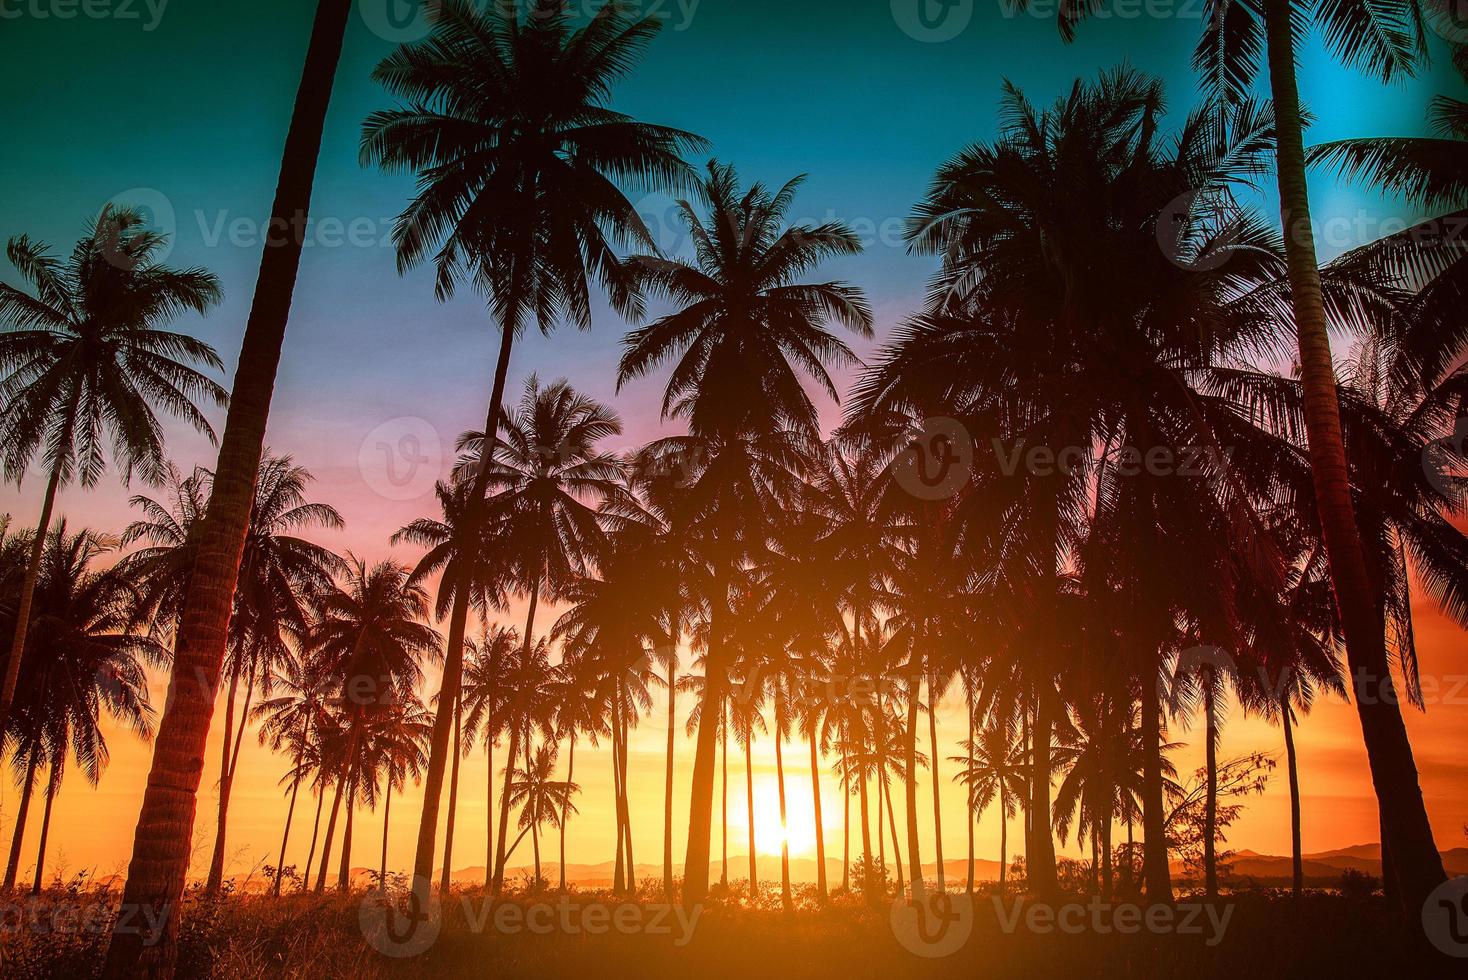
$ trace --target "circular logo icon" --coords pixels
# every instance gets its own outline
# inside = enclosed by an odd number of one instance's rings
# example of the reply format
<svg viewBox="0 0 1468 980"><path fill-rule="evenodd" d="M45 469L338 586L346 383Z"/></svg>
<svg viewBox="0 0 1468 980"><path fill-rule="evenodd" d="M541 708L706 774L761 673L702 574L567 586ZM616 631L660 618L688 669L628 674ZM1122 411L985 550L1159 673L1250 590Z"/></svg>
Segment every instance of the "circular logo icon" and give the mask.
<svg viewBox="0 0 1468 980"><path fill-rule="evenodd" d="M935 501L949 498L956 494L972 475L974 460L974 443L966 427L956 420L948 417L935 417L924 420L909 444L893 462L893 478L905 491L922 500Z"/></svg>
<svg viewBox="0 0 1468 980"><path fill-rule="evenodd" d="M898 895L889 908L889 923L895 938L908 951L925 958L941 958L955 953L967 943L973 928L973 906L971 897L965 894L958 895L924 888L915 896Z"/></svg>
<svg viewBox="0 0 1468 980"><path fill-rule="evenodd" d="M974 11L974 0L891 0L891 11L895 22L909 37L924 43L939 43L951 40L963 32L971 22Z"/></svg>
<svg viewBox="0 0 1468 980"><path fill-rule="evenodd" d="M1159 672L1157 683L1159 698L1163 703L1174 703L1180 698L1185 687L1206 672L1211 672L1217 680L1231 675L1236 669L1236 660L1220 646L1200 645L1181 650L1170 672L1165 670Z"/></svg>
<svg viewBox="0 0 1468 980"><path fill-rule="evenodd" d="M96 227L103 254L109 263L129 270L138 263L123 245L119 217L124 214L134 217L141 223L133 224L125 230L129 236L141 233L155 235L162 241L149 255L149 262L158 263L165 261L174 249L177 230L177 215L171 200L156 188L138 187L120 192L107 201L99 211L96 220Z"/></svg>
<svg viewBox="0 0 1468 980"><path fill-rule="evenodd" d="M440 900L427 882L415 878L415 886L402 893L369 892L359 907L359 926L368 944L382 955L394 958L405 958L420 955L434 944L443 925Z"/></svg>
<svg viewBox="0 0 1468 980"><path fill-rule="evenodd" d="M388 500L403 501L417 499L431 492L441 473L443 456L442 443L437 431L431 423L419 417L406 416L392 419L373 428L364 438L359 446L358 467L363 479L374 492Z"/></svg>
<svg viewBox="0 0 1468 980"><path fill-rule="evenodd" d="M398 44L409 43L423 39L430 33L438 11L438 0L358 0L357 5L360 17L371 32L384 40Z"/></svg>
<svg viewBox="0 0 1468 980"><path fill-rule="evenodd" d="M1468 460L1468 415L1457 418L1452 434L1431 441L1423 447L1421 455L1425 477L1432 487L1445 497L1456 498L1461 494L1462 473Z"/></svg>
<svg viewBox="0 0 1468 980"><path fill-rule="evenodd" d="M1468 0L1423 0L1423 18L1432 30L1447 41L1456 44L1468 44Z"/></svg>
<svg viewBox="0 0 1468 980"><path fill-rule="evenodd" d="M656 255L674 255L683 250L690 240L688 221L678 200L666 193L654 192L643 197L635 204L634 209L646 228Z"/></svg>
<svg viewBox="0 0 1468 980"><path fill-rule="evenodd" d="M1228 262L1237 243L1238 230L1233 213L1222 192L1215 189L1191 190L1174 198L1160 213L1156 225L1157 241L1165 256L1178 267L1191 271L1210 271L1221 267Z"/></svg>
<svg viewBox="0 0 1468 980"><path fill-rule="evenodd" d="M1460 958L1468 958L1468 876L1458 876L1439 885L1428 897L1422 910L1423 932L1437 949L1447 955Z"/></svg>

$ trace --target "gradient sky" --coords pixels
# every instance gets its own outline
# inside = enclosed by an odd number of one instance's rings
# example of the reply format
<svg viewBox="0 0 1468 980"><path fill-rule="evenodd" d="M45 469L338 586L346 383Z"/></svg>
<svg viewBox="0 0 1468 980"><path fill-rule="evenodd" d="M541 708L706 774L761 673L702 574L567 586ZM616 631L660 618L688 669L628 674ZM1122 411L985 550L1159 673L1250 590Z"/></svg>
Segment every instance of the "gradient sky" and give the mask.
<svg viewBox="0 0 1468 980"><path fill-rule="evenodd" d="M877 313L879 339L919 305L931 262L904 254L899 228L938 164L968 143L993 138L1000 81L1010 79L1039 104L1053 100L1075 79L1124 62L1164 78L1179 116L1197 96L1187 64L1202 5L1194 0L1150 3L1161 16L1098 19L1065 47L1045 16L1010 15L1005 1L958 4L943 41L912 36L912 4L901 0L834 0L796 4L770 0L644 0L668 22L640 70L617 89L616 108L701 134L747 178L776 182L807 172L794 217L847 220L867 239L867 251L825 269L865 287ZM110 200L146 205L176 238L171 264L206 266L221 277L227 298L209 317L179 324L215 344L232 372L261 252L258 229L268 210L314 5L298 0L227 4L193 1L113 6L134 16L61 18L68 5L39 0L0 0L0 91L5 91L0 237L26 233L68 250L86 221ZM410 518L432 511L431 484L446 471L455 434L482 423L496 336L475 296L435 303L428 273L397 276L387 233L413 182L361 169L355 155L361 119L387 102L367 74L392 45L372 29L374 3L364 0L350 26L328 120L312 212L316 230L303 262L271 418L269 443L309 467L318 478L313 495L340 508L348 528L318 539L369 558L416 556L388 548L387 537ZM1468 740L1468 660L1460 633L1427 608L1419 616L1423 671L1457 702L1408 713L1431 815L1442 847L1462 845L1468 802L1461 748ZM1375 810L1353 708L1323 703L1300 730L1307 852L1377 839ZM111 766L95 791L74 775L56 802L51 864L110 873L125 866L149 751L124 733L113 734ZM599 305L591 334L527 335L512 364L512 391L529 373L568 378L581 390L614 404L626 421L625 448L661 433L656 379L615 392L612 370L625 325ZM1313 44L1305 52L1300 84L1315 118L1308 140L1420 131L1429 95L1448 84L1442 72L1385 88L1338 69ZM276 781L284 765L251 746L244 753L231 819L231 874L273 857L285 808ZM1397 203L1336 185L1322 175L1311 190L1327 257L1414 218ZM634 737L633 798L638 861L660 861L663 713L661 705ZM572 861L607 861L613 850L609 768L595 750L577 754L584 792L567 847ZM1282 771L1234 828L1230 844L1278 854L1288 851L1287 795ZM126 491L110 474L96 490L63 492L60 509L72 523L117 531L130 519ZM457 867L483 863L484 756L465 764ZM1225 732L1225 752L1282 751L1278 732L1235 711ZM412 790L393 810L392 865L410 861L418 801ZM197 825L202 861L208 862L220 725L215 725ZM182 468L214 462L205 439L171 425L171 453ZM39 505L39 479L0 489L0 509L30 521ZM652 194L638 205L665 245L677 246L666 196ZM957 788L945 796L946 856L960 854L964 822ZM756 756L757 808L772 806L773 751L767 741ZM374 863L380 819L360 818L354 864ZM999 826L991 813L979 824L979 853L997 857ZM832 852L839 853L840 811L829 779L826 819ZM0 780L0 831L6 834L17 793ZM960 738L960 706L945 704L945 739ZM301 862L308 833L298 816L291 861ZM675 813L686 813L687 772L680 767ZM1199 755L1192 744L1180 754L1179 769L1190 771ZM730 815L743 826L743 799L735 796ZM682 855L683 831L675 820L675 850ZM791 801L797 823L807 791Z"/></svg>

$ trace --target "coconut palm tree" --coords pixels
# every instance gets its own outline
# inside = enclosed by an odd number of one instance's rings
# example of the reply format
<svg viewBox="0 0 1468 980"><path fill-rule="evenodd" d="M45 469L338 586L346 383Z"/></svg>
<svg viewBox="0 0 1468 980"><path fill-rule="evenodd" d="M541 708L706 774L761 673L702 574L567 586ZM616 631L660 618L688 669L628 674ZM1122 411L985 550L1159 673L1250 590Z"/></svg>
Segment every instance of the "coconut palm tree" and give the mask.
<svg viewBox="0 0 1468 980"><path fill-rule="evenodd" d="M507 727L506 704L506 685L509 669L520 647L519 637L513 627L499 626L492 628L485 621L481 639L477 644L472 640L465 660L462 690L463 712L462 726L470 734L464 749L470 749L477 732L485 747L487 773L486 794L486 841L485 886L491 886L495 861L494 832L494 747Z"/></svg>
<svg viewBox="0 0 1468 980"><path fill-rule="evenodd" d="M545 681L552 675L548 641L543 638L533 645L521 644L505 668L502 709L509 736L504 788L501 794L492 888L497 892L503 888L506 863L512 848L508 836L508 817L511 807L509 787L518 761L531 758L537 734L544 740L554 738L554 705Z"/></svg>
<svg viewBox="0 0 1468 980"><path fill-rule="evenodd" d="M952 778L967 787L970 807L976 819L997 799L1001 826L999 876L999 889L1004 890L1007 864L1007 836L1008 820L1015 815L1020 801L1027 797L1029 774L1022 747L1017 743L1014 731L1006 720L992 719L981 728L977 740L965 740L962 744L964 755L950 757L949 761L961 766Z"/></svg>
<svg viewBox="0 0 1468 980"><path fill-rule="evenodd" d="M813 227L782 227L801 179L792 180L773 193L757 183L742 192L733 167L710 162L699 191L706 218L687 200L678 204L695 246L693 261L640 255L629 263L638 284L651 295L668 298L678 309L628 335L619 369L619 387L676 358L661 405L664 417L687 418L691 436L657 443L646 457L683 476L702 515L717 515L704 533L713 567L710 617L721 624L710 633L703 696L722 704L730 661L721 625L728 614L727 594L742 543L759 539L762 524L747 526L756 512L712 508L713 498L756 489L761 478L749 467L754 450L770 459L793 451L787 431L809 441L817 431L816 408L799 379L802 372L833 400L839 398L826 368L855 363L853 351L825 327L833 319L862 336L871 335L872 315L860 290L843 282L805 283L798 280L828 258L856 253L861 245L848 227L832 222ZM703 711L695 749L691 822L685 870L685 894L694 902L706 894L718 711ZM787 443L783 450L769 444L779 439Z"/></svg>
<svg viewBox="0 0 1468 980"><path fill-rule="evenodd" d="M131 621L131 584L117 568L102 570L93 567L112 547L87 529L70 535L64 520L49 530L32 606L34 628L30 633L8 734L17 750L12 760L17 776L23 771L13 842L3 887L7 891L14 887L22 838L37 768L44 764L48 770L33 891L40 893L54 800L64 774L68 753L91 784L96 785L110 758L103 717L146 740L153 736L153 711L148 698L145 664L165 664L168 652ZM16 628L16 615L7 601L0 628Z"/></svg>
<svg viewBox="0 0 1468 980"><path fill-rule="evenodd" d="M574 782L554 780L557 752L555 743L544 743L537 747L533 757L528 756L523 767L513 770L510 775L508 793L511 804L521 806L518 824L522 832L508 851L513 851L526 832L531 833L534 855L534 888L539 889L543 883L539 842L540 828L546 824L564 830L562 821L567 814L577 810L571 798L580 790Z"/></svg>
<svg viewBox="0 0 1468 980"><path fill-rule="evenodd" d="M178 916L175 907L183 891L192 845L190 838L201 771L197 761L204 753L227 642L227 629L262 451L267 419L305 236L323 125L351 5L349 0L319 0L283 156L268 228L285 232L271 237L265 249L236 370L207 519L198 539L199 558L175 646L173 697L164 709L124 890L129 907L148 910L166 925L160 941L146 945L138 931L116 926L102 974L108 980L148 975L171 976L175 960Z"/></svg>
<svg viewBox="0 0 1468 980"><path fill-rule="evenodd" d="M306 491L313 475L289 456L275 456L266 449L262 457L237 583L224 668L228 681L220 770L217 827L206 891L216 894L222 884L228 811L234 774L256 686L268 697L274 677L296 657L290 646L302 643L309 623L308 599L331 585L333 576L346 571L346 564L332 551L299 537L296 532L313 527L339 529L345 525L339 513L329 505L308 501ZM145 540L149 546L132 553L120 563L144 590L137 614L175 626L189 587L198 523L207 505L213 474L201 467L183 479L170 467L169 484L173 505L139 494L130 501L145 517L128 525L123 534L123 545ZM245 695L236 732L235 716L238 688L243 680Z"/></svg>
<svg viewBox="0 0 1468 980"><path fill-rule="evenodd" d="M441 636L424 622L430 612L427 591L410 581L409 569L386 560L369 567L364 561L348 554L349 571L342 586L321 594L316 601L320 616L312 628L309 647L323 669L338 685L345 743L338 759L335 795L323 845L323 855L330 855L339 807L344 795L347 802L348 829L345 835L338 886L346 891L350 852L350 820L361 779L362 741L374 716L411 700L423 677L423 661L442 657ZM315 886L318 892L324 888L327 864L323 856Z"/></svg>
<svg viewBox="0 0 1468 980"><path fill-rule="evenodd" d="M39 452L48 473L39 521L18 599L14 631L0 688L0 733L12 703L29 630L33 597L58 489L73 480L92 488L105 472L107 440L112 442L114 461L127 479L136 473L152 484L166 476L162 431L156 412L161 408L214 439L200 402L226 403L225 390L191 365L217 370L223 365L209 344L168 329L168 324L187 311L205 313L223 297L217 278L202 268L174 269L160 262L168 238L147 228L138 210L108 208L90 225L67 259L61 259L45 244L20 235L8 241L7 258L35 293L0 283L0 398L6 406L0 421L0 461L6 478L19 484Z"/></svg>
<svg viewBox="0 0 1468 980"><path fill-rule="evenodd" d="M690 134L636 120L607 107L611 89L630 69L661 26L655 18L629 19L615 3L602 6L583 27L575 28L562 4L536 0L525 10L453 0L436 5L431 33L421 41L398 48L376 68L373 77L402 101L397 107L373 113L364 123L360 157L391 172L416 172L420 189L393 229L400 271L433 257L438 297L446 299L460 279L470 279L487 297L502 338L484 428L491 446L482 459L492 461L513 342L532 320L547 332L560 320L589 328L591 284L602 285L618 313L635 313L639 302L613 249L624 241L652 247L651 237L621 188L675 187L687 179L681 154L703 144ZM447 659L425 795L414 874L426 882L432 868L439 802L447 759L452 705L460 682L463 635L468 612L467 596L450 612ZM480 468L471 481L471 519L488 484L488 469Z"/></svg>
<svg viewBox="0 0 1468 980"><path fill-rule="evenodd" d="M432 728L432 715L417 697L394 705L387 711L373 715L368 723L368 731L362 742L363 768L368 775L363 782L365 802L374 807L379 795L382 802L383 828L379 876L379 890L386 892L388 879L388 846L390 826L390 805L394 791L401 792L410 778L417 782L427 761L427 750ZM379 777L382 781L381 791L376 787Z"/></svg>

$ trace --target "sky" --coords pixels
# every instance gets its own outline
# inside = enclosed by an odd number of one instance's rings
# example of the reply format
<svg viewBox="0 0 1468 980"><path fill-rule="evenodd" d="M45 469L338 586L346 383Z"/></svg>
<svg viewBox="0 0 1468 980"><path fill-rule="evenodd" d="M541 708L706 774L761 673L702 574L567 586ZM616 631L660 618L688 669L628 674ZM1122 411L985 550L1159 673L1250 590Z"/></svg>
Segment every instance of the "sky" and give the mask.
<svg viewBox="0 0 1468 980"><path fill-rule="evenodd" d="M862 285L877 312L877 343L919 306L932 261L906 254L899 232L938 165L966 145L994 137L1001 82L1009 79L1038 104L1056 99L1074 80L1123 63L1164 78L1175 119L1198 98L1188 62L1203 10L1200 0L1135 0L1084 26L1076 43L1062 45L1045 0L1018 14L1006 0L958 0L934 28L925 27L914 0L640 0L666 26L635 73L616 88L613 106L637 117L698 132L747 179L777 183L807 173L792 218L848 221L868 246L861 255L828 263L822 274ZM232 376L314 5L296 0L222 4L200 0L0 0L0 91L4 91L0 238L25 233L66 251L106 202L141 204L174 240L170 264L207 267L221 278L226 298L210 315L177 324L215 345ZM362 169L356 155L362 118L390 102L368 73L416 21L389 17L394 0L355 3L326 126L309 232L270 420L268 443L313 471L313 496L339 508L348 526L316 539L367 558L416 559L386 539L410 519L433 511L432 484L447 471L456 434L483 421L497 338L480 300L467 291L439 304L426 271L397 275L388 230L412 191L412 179ZM1418 614L1422 669L1441 692L1426 714L1407 711L1431 818L1442 847L1463 845L1468 797L1461 747L1468 739L1468 661L1460 633L1425 606ZM1305 850L1323 850L1377 839L1375 808L1353 708L1322 703L1300 728ZM113 730L110 766L96 789L73 775L57 799L49 861L68 871L124 869L149 759L147 746ZM514 352L511 392L530 374L560 378L615 407L625 422L620 449L675 430L658 419L659 377L616 390L614 366L627 325L598 303L591 332L529 333ZM1301 90L1314 119L1306 141L1422 131L1427 100L1450 83L1441 68L1387 87L1337 68L1313 40L1302 53ZM254 746L253 732L243 753L230 822L229 873L243 875L274 857L284 817L281 762ZM1417 217L1398 202L1315 175L1311 193L1325 258ZM660 860L664 712L661 703L633 737L633 819L638 861ZM577 750L583 794L566 846L572 862L601 862L613 854L610 772L603 752ZM1231 831L1230 845L1281 854L1289 849L1288 800L1282 768ZM111 472L96 488L63 491L58 511L75 525L117 532L132 518L126 489ZM483 863L485 764L478 752L465 763L456 867ZM775 849L773 750L767 739L754 754L759 849ZM1283 752L1279 732L1234 710L1225 732L1224 753ZM197 873L208 861L221 724L215 724L199 803ZM418 816L416 791L393 805L389 864L408 865ZM184 471L215 458L205 437L170 424L170 455ZM792 840L810 842L808 772L793 752ZM662 245L681 244L666 194L634 197ZM36 477L0 489L0 510L33 521L42 484ZM944 793L945 857L960 853L964 840L961 793ZM354 864L374 862L382 823L377 813L359 818ZM690 742L680 738L674 814L686 813ZM840 850L841 813L827 772L826 826L832 850ZM991 812L978 825L979 855L998 856L998 818ZM939 711L946 741L961 738L961 706L950 700ZM1181 772L1198 765L1197 733L1179 730ZM8 834L17 792L0 780L0 834ZM287 864L302 861L309 832L299 815ZM730 819L745 827L743 799L733 794ZM1278 206L1268 185L1258 199L1267 214ZM685 828L674 820L675 854L682 855ZM21 286L12 268L0 262L0 279ZM738 829L730 853L745 852Z"/></svg>

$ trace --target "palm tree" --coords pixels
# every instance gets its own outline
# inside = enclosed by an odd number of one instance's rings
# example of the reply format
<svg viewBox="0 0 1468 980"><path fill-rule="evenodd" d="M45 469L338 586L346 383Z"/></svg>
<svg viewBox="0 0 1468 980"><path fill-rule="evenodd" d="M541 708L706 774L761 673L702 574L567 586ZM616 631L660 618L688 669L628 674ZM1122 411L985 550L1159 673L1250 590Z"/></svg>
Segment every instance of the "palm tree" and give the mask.
<svg viewBox="0 0 1468 980"><path fill-rule="evenodd" d="M233 779L254 692L258 685L268 697L275 674L295 658L289 645L301 643L309 626L306 598L330 586L333 575L346 571L346 564L335 554L292 533L313 526L340 530L344 523L333 506L307 501L306 488L314 477L289 456L275 456L266 450L263 455L236 588L235 606L230 620L225 672L229 679L220 770L217 829L206 890L217 894L223 879L227 817ZM174 625L188 591L197 524L206 506L213 474L200 467L185 479L170 469L170 489L176 511L166 504L140 494L130 503L144 511L144 519L127 525L122 538L124 545L141 540L150 543L119 563L143 586L139 614ZM235 709L238 687L243 679L246 691L236 732Z"/></svg>
<svg viewBox="0 0 1468 980"><path fill-rule="evenodd" d="M103 972L105 980L171 975L176 955L177 915L173 913L184 888L201 770L197 764L206 744L227 641L227 629L261 456L269 408L302 251L324 121L351 5L349 0L319 0L281 165L269 227L286 233L272 236L264 252L236 372L215 477L209 513L199 537L199 557L178 634L174 664L175 696L165 705L123 895L130 908L146 909L167 925L159 941L145 946L142 935L120 923L114 930Z"/></svg>
<svg viewBox="0 0 1468 980"><path fill-rule="evenodd" d="M493 748L507 726L506 707L506 682L509 669L520 646L518 635L512 627L500 626L490 629L486 620L481 640L476 644L472 641L465 663L461 697L464 711L463 726L469 733L467 748L471 747L476 733L480 733L485 749L487 773L486 796L486 842L485 885L490 887L493 877L495 852L494 843L494 769Z"/></svg>
<svg viewBox="0 0 1468 980"><path fill-rule="evenodd" d="M389 171L417 173L421 191L399 218L394 231L400 271L416 266L434 252L437 295L446 300L458 279L469 278L487 295L502 337L484 428L490 446L481 459L492 461L513 341L532 319L547 331L561 318L589 328L591 282L601 283L619 313L634 313L639 305L613 247L628 240L651 246L650 235L619 186L679 185L686 178L681 153L702 143L687 133L634 120L606 107L612 85L626 74L661 26L654 18L630 19L614 3L601 7L581 29L573 29L562 4L535 0L521 18L517 9L458 0L436 4L432 33L416 44L402 46L380 63L373 76L404 103L372 114L364 123L360 157ZM457 700L468 596L451 611L446 662L425 793L414 874L426 883L432 868L439 802L447 759L451 707ZM469 518L475 518L489 478L482 466L471 483Z"/></svg>
<svg viewBox="0 0 1468 980"><path fill-rule="evenodd" d="M33 598L57 492L74 478L84 487L93 487L105 471L105 446L110 437L116 462L128 479L135 471L152 484L166 476L162 432L155 411L161 407L212 438L214 434L198 403L226 404L225 390L191 366L223 367L211 346L165 327L186 310L205 313L223 297L216 277L201 268L175 269L161 264L158 257L167 244L166 236L147 230L139 211L107 208L63 261L48 246L22 235L8 241L7 258L36 294L0 283L0 397L6 408L0 423L0 459L6 478L19 484L39 451L49 472L41 512L18 599L15 626L0 687L0 733L5 728L28 635Z"/></svg>
<svg viewBox="0 0 1468 980"><path fill-rule="evenodd" d="M563 654L563 660L556 670L557 681L554 696L556 739L566 739L568 744L566 783L574 785L575 748L579 737L585 735L594 746L598 744L598 737L612 734L607 719L606 705L598 686L599 679L590 664L573 655ZM566 865L566 833L570 807L569 793L563 802L563 811L557 823L559 830L559 887L562 892L567 888Z"/></svg>
<svg viewBox="0 0 1468 980"><path fill-rule="evenodd" d="M664 395L662 415L688 419L690 437L655 443L646 457L684 475L708 529L703 531L714 572L710 585L711 623L703 696L717 706L724 701L730 661L722 621L728 614L728 592L743 542L758 541L764 521L748 525L760 510L751 510L747 491L757 491L761 476L749 466L755 454L789 459L794 448L785 430L809 440L817 431L816 409L800 380L801 371L834 401L839 399L826 367L856 363L854 353L824 326L833 319L864 337L872 333L872 314L859 290L842 282L806 284L797 279L828 258L859 252L858 238L842 224L781 228L801 179L792 180L773 194L758 183L741 193L734 167L711 162L699 189L707 220L686 200L679 205L694 243L694 261L641 255L630 261L638 285L677 304L678 310L628 335L619 369L618 387L676 357ZM697 903L707 892L718 711L703 711L695 748L691 821L685 868L685 898ZM712 503L732 504L731 496L747 496L741 509L713 508Z"/></svg>
<svg viewBox="0 0 1468 980"><path fill-rule="evenodd" d="M379 876L379 890L386 892L388 879L387 859L390 824L390 807L393 791L402 791L410 777L417 782L427 761L427 747L432 729L432 716L417 698L394 704L389 710L372 716L362 744L364 759L363 767L369 775L363 783L366 801L372 806L377 801L379 772L383 783L381 793L383 816L383 832Z"/></svg>
<svg viewBox="0 0 1468 980"><path fill-rule="evenodd" d="M554 737L554 706L545 682L552 672L548 642L544 639L532 645L521 644L505 668L501 708L509 735L504 788L501 794L492 887L497 893L503 886L506 863L512 848L508 839L508 816L511 806L509 787L518 760L530 758L537 733L545 740Z"/></svg>
<svg viewBox="0 0 1468 980"><path fill-rule="evenodd" d="M49 769L33 888L34 894L41 891L48 834L55 795L61 784L68 752L91 784L96 785L110 758L102 720L104 714L146 741L154 733L144 664L160 665L167 660L166 650L131 623L131 584L118 569L98 570L92 567L110 548L95 533L84 530L68 536L65 520L49 530L34 594L33 624L7 733L16 749L13 761L17 776L24 772L3 889L13 889L36 770L43 763ZM16 628L16 617L8 594L0 628ZM18 549L6 557L20 560ZM4 578L14 581L20 575L8 574Z"/></svg>
<svg viewBox="0 0 1468 980"><path fill-rule="evenodd" d="M545 824L564 829L563 820L566 814L577 811L572 798L580 789L574 782L552 780L556 766L556 746L552 743L539 745L532 758L528 757L523 767L511 771L507 795L512 805L519 805L521 809L518 823L522 832L510 849L511 853L527 831L531 834L534 853L534 887L539 888L543 884L539 842L539 828Z"/></svg>
<svg viewBox="0 0 1468 980"><path fill-rule="evenodd" d="M1001 824L1001 844L999 868L999 889L1004 890L1007 864L1007 821L1016 814L1019 802L1027 797L1029 774L1022 746L1017 744L1013 730L1005 720L992 719L981 729L977 740L965 740L962 744L965 754L949 758L961 767L952 778L968 787L969 805L976 819L997 799Z"/></svg>
<svg viewBox="0 0 1468 980"><path fill-rule="evenodd" d="M1296 335L1305 424L1313 488L1332 584L1340 607L1355 700L1386 834L1408 916L1415 916L1430 891L1447 878L1422 799L1417 770L1396 696L1381 693L1392 685L1385 626L1353 502L1325 299L1309 205L1296 47L1313 25L1330 49L1345 62L1387 82L1412 73L1424 55L1425 33L1420 5L1412 0L1369 0L1348 4L1319 4L1296 0L1209 0L1206 29L1193 58L1211 88L1226 102L1241 102L1263 68L1267 70L1277 134L1276 168L1290 302ZM1066 6L1061 15L1062 35L1072 37L1075 23L1091 11L1084 5Z"/></svg>
<svg viewBox="0 0 1468 980"><path fill-rule="evenodd" d="M349 865L351 817L361 778L362 745L373 717L410 701L423 676L422 660L441 657L440 635L423 622L429 615L429 599L422 587L411 582L409 569L386 560L370 567L364 561L349 555L345 585L318 596L319 617L311 632L311 649L324 671L338 683L345 742L339 758L334 801L328 823L315 890L323 890L339 806L345 794L348 820L338 881L339 889L346 890Z"/></svg>

